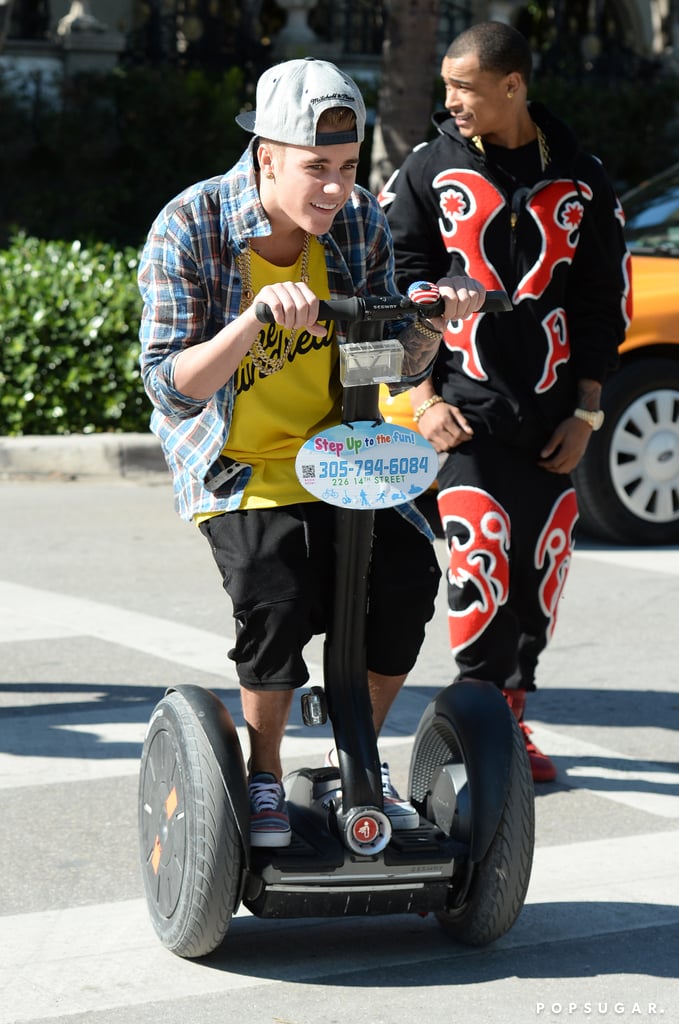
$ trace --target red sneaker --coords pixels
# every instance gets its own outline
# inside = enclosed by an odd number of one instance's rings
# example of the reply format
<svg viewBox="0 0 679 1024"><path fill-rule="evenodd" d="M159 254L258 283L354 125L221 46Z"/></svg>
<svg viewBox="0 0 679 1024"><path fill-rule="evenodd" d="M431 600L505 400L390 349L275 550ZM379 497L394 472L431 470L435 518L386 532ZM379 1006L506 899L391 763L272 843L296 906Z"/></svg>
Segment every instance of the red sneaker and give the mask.
<svg viewBox="0 0 679 1024"><path fill-rule="evenodd" d="M539 750L530 738L532 731L523 721L526 701L526 690L503 690L503 694L522 731L530 763L533 780L541 783L554 781L557 775L556 767L550 758Z"/></svg>

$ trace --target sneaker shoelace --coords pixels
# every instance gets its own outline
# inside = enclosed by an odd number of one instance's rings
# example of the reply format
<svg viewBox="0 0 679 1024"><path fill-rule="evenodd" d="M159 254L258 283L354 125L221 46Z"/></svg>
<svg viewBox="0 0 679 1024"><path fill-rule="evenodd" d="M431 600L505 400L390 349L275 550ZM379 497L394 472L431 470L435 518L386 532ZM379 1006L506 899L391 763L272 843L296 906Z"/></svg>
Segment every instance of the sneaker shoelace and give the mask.
<svg viewBox="0 0 679 1024"><path fill-rule="evenodd" d="M382 763L381 770L382 789L383 795L382 796L397 800L401 800L391 781L388 765Z"/></svg>
<svg viewBox="0 0 679 1024"><path fill-rule="evenodd" d="M270 783L254 782L250 784L250 792L258 812L266 810L277 810L280 800L280 785L276 783Z"/></svg>

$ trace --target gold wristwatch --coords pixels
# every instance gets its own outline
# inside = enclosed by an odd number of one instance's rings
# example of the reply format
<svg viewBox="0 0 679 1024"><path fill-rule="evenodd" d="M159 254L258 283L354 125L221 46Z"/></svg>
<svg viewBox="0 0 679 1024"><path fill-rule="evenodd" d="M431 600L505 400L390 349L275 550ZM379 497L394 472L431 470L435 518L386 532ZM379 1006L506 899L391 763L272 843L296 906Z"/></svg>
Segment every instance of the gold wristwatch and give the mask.
<svg viewBox="0 0 679 1024"><path fill-rule="evenodd" d="M574 416L587 422L593 431L597 431L602 427L604 420L604 412L601 410L591 411L580 408L576 408L573 414Z"/></svg>

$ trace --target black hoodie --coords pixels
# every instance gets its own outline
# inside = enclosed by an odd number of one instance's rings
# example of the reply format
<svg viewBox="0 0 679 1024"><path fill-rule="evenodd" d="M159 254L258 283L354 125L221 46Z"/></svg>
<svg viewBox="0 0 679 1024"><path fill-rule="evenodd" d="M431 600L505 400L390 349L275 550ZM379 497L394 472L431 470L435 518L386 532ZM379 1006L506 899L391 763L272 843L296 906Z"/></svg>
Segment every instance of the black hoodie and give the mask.
<svg viewBox="0 0 679 1024"><path fill-rule="evenodd" d="M617 353L631 314L629 258L624 239L622 208L599 160L581 150L570 130L539 103L528 104L531 116L543 133L547 150L542 173L519 182L507 168L512 158L521 162L522 153L486 146L486 154L462 136L447 111L433 115L439 136L412 152L381 193L394 239L398 286L403 292L414 280L436 281L444 276L467 274L480 280L487 289L506 289L514 305L513 312L473 316L447 330L432 376L436 391L463 411L479 436L489 434L514 445L539 450L558 423L571 414L577 403L576 383L581 377L602 381L617 364ZM537 149L531 154L537 171Z"/></svg>

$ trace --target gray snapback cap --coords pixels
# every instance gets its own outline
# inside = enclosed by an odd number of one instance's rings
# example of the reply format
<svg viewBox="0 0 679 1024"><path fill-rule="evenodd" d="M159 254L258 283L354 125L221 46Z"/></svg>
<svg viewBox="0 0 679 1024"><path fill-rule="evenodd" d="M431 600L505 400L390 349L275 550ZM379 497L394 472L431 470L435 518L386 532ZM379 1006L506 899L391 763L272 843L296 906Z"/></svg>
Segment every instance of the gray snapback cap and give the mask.
<svg viewBox="0 0 679 1024"><path fill-rule="evenodd" d="M332 63L308 57L278 64L264 72L258 82L256 92L256 109L237 115L236 120L240 127L261 137L285 144L311 147L362 141L364 137L366 114L363 98L356 83ZM355 112L357 126L349 131L326 132L316 133L319 116L326 110L346 106Z"/></svg>

